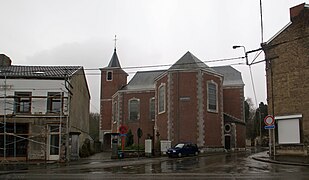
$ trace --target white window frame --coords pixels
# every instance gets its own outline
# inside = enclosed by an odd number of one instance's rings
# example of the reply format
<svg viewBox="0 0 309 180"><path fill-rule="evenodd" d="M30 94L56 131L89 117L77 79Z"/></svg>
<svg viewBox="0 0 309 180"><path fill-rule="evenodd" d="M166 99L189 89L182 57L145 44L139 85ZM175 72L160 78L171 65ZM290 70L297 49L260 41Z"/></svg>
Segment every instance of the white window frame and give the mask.
<svg viewBox="0 0 309 180"><path fill-rule="evenodd" d="M128 120L131 121L138 121L140 118L140 99L136 98L131 98L130 100L129 98L128 105ZM133 101L138 101L138 108L137 119L132 120L130 117L131 117L131 109L130 105L131 103L130 102Z"/></svg>
<svg viewBox="0 0 309 180"><path fill-rule="evenodd" d="M207 110L210 112L218 113L218 84L212 80L210 81L208 81L207 84ZM209 96L210 98L209 85L211 84L215 85L216 91L216 95L215 93L216 97L216 109L210 109L209 104L210 106L209 98L210 100Z"/></svg>
<svg viewBox="0 0 309 180"><path fill-rule="evenodd" d="M166 85L167 84L163 83L158 87L158 114L160 114L165 113L166 109ZM160 89L163 88L164 88L163 93L163 108L161 111L160 100L161 102L160 93L161 95Z"/></svg>

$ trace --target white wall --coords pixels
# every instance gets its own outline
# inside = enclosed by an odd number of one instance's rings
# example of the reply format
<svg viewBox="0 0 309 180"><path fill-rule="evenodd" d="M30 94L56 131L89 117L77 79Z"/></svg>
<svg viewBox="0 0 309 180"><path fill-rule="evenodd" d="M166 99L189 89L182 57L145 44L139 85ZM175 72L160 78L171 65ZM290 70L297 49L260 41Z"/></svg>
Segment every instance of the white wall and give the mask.
<svg viewBox="0 0 309 180"><path fill-rule="evenodd" d="M6 93L6 114L12 114L13 110L14 96L15 92L32 92L32 96L47 96L48 92L64 92L64 97L67 97L67 92L65 88L64 81L65 80L52 80L30 79L8 79L6 80L6 84L7 90L4 89L5 81L4 79L0 79L0 114L3 115L4 113L4 97ZM32 114L39 113L45 114L47 110L47 99L45 98L32 98L32 102L31 109ZM66 102L64 102L65 106L65 110L64 110L66 113Z"/></svg>
<svg viewBox="0 0 309 180"><path fill-rule="evenodd" d="M300 132L299 123L299 119L285 119L283 120L278 120L278 140L279 144L295 144L300 143Z"/></svg>

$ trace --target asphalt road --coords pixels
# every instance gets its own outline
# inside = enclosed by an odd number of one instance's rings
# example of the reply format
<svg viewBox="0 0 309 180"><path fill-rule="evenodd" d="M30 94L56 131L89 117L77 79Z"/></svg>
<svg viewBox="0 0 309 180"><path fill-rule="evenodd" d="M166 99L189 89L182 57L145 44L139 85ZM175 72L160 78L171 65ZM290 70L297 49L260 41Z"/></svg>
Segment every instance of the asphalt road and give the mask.
<svg viewBox="0 0 309 180"><path fill-rule="evenodd" d="M29 168L10 171L5 174L0 175L0 179L309 179L309 166L300 166L276 164L258 161L251 158L252 154L249 150L246 152L236 153L216 154L204 156L203 155L183 158L169 158L165 157L155 158L128 159L113 161L104 161L94 159L90 161L83 161L69 165L61 165L57 164L41 167Z"/></svg>

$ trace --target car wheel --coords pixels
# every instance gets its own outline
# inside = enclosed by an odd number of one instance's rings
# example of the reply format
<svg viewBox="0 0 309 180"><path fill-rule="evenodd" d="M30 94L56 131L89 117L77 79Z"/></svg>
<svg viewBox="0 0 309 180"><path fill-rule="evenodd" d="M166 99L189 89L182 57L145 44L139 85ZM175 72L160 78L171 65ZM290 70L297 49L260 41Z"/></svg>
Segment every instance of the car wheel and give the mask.
<svg viewBox="0 0 309 180"><path fill-rule="evenodd" d="M180 153L178 153L178 157L181 157L183 155Z"/></svg>
<svg viewBox="0 0 309 180"><path fill-rule="evenodd" d="M195 153L195 156L199 155L198 154L197 150Z"/></svg>

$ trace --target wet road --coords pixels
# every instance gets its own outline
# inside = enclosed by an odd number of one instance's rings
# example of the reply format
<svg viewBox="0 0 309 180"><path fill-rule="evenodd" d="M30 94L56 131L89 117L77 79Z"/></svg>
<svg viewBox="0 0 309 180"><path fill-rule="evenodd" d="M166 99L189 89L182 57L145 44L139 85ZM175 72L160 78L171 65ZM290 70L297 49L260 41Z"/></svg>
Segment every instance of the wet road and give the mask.
<svg viewBox="0 0 309 180"><path fill-rule="evenodd" d="M42 169L32 169L16 171L14 174L8 174L0 176L0 179L4 178L23 179L40 179L44 178L55 179L115 179L171 179L253 179L309 179L309 166L299 166L275 164L256 161L250 157L251 152L247 151L248 152L237 153L219 154L208 156L199 156L180 158L169 158L165 157L159 158L142 159L134 161L129 161L127 160L103 162L99 160L94 160L87 163L64 166L55 165L46 167Z"/></svg>

